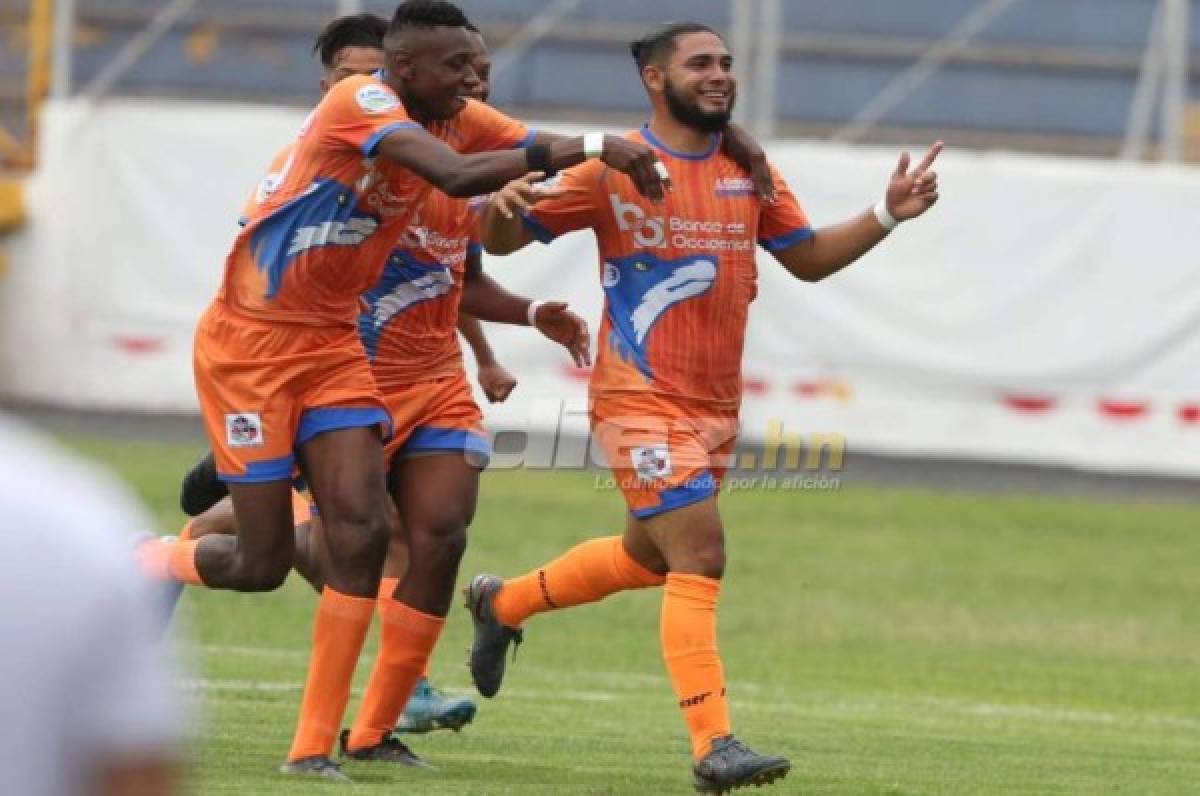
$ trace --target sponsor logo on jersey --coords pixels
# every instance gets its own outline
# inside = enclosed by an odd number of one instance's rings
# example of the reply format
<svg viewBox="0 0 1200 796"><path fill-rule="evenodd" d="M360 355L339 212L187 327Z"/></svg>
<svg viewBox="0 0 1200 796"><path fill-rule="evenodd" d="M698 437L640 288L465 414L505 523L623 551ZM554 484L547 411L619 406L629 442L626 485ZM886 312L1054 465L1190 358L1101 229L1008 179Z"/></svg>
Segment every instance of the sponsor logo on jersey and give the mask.
<svg viewBox="0 0 1200 796"><path fill-rule="evenodd" d="M611 206L619 229L624 232L632 232L635 244L641 247L666 247L665 225L661 217L653 218L648 218L646 214L637 204L623 202L617 194L613 193L610 197Z"/></svg>
<svg viewBox="0 0 1200 796"><path fill-rule="evenodd" d="M230 447L258 447L264 444L261 418L259 413L243 412L225 415L227 443Z"/></svg>
<svg viewBox="0 0 1200 796"><path fill-rule="evenodd" d="M715 192L717 196L722 197L747 196L754 193L754 187L753 182L750 178L730 177L721 177L716 179Z"/></svg>
<svg viewBox="0 0 1200 796"><path fill-rule="evenodd" d="M747 225L743 222L696 219L673 216L665 219L661 216L650 217L638 204L623 201L617 194L611 193L609 199L619 231L632 234L634 244L640 248L665 248L669 246L682 250L691 250L712 253L753 251L756 242L747 235Z"/></svg>
<svg viewBox="0 0 1200 796"><path fill-rule="evenodd" d="M368 114L380 114L394 109L400 106L400 101L393 91L383 86L374 84L361 87L356 93L356 100L360 108Z"/></svg>

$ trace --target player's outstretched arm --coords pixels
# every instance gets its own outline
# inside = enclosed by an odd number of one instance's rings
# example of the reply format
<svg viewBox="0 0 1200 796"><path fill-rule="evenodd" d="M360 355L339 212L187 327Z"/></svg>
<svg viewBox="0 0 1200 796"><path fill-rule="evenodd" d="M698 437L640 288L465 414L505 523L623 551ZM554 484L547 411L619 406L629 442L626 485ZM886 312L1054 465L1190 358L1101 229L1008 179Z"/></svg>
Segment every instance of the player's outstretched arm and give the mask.
<svg viewBox="0 0 1200 796"><path fill-rule="evenodd" d="M522 221L522 217L539 201L560 196L564 193L560 188L544 185L539 182L545 176L540 172L532 172L509 183L490 198L483 214L480 231L483 245L490 254L501 256L513 253L523 248L533 240L533 234Z"/></svg>
<svg viewBox="0 0 1200 796"><path fill-rule="evenodd" d="M508 324L533 326L547 338L564 346L578 367L591 365L590 338L586 322L569 308L565 302L538 302L509 292L483 271L477 259L474 265L468 261L460 310L482 320Z"/></svg>
<svg viewBox="0 0 1200 796"><path fill-rule="evenodd" d="M793 275L805 281L816 282L833 274L857 260L885 238L895 225L923 214L938 201L937 174L929 169L944 145L936 141L913 171L909 171L910 158L907 152L900 156L896 170L891 176L884 199L876 206L845 222L821 228L807 239L787 248L773 252L776 259Z"/></svg>
<svg viewBox="0 0 1200 796"><path fill-rule="evenodd" d="M466 313L460 312L457 325L459 331L467 341L475 357L477 368L476 378L489 402L496 403L505 401L517 384L517 381L507 369L496 360L495 354L486 336L481 323L478 318Z"/></svg>
<svg viewBox="0 0 1200 796"><path fill-rule="evenodd" d="M532 171L555 172L583 162L586 157L583 137L564 139L548 145L536 144L525 148L462 155L424 130L406 127L390 132L378 145L377 154L415 172L448 195L457 198L465 198L497 191L510 181ZM669 179L660 174L657 157L649 147L617 136L605 136L600 156L609 166L631 177L640 192L648 198L661 200L669 186Z"/></svg>

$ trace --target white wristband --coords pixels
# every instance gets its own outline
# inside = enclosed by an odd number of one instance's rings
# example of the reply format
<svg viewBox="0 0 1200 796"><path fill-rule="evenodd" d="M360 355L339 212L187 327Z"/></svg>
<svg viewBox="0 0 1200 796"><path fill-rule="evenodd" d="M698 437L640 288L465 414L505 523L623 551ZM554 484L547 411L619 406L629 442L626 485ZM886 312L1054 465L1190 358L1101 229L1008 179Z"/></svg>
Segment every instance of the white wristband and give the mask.
<svg viewBox="0 0 1200 796"><path fill-rule="evenodd" d="M605 133L593 132L583 135L584 142L583 146L585 157L590 160L602 157L604 153L604 149Z"/></svg>
<svg viewBox="0 0 1200 796"><path fill-rule="evenodd" d="M527 311L527 318L529 326L534 327L536 326L536 316L538 308L545 304L542 301L532 300L528 306Z"/></svg>
<svg viewBox="0 0 1200 796"><path fill-rule="evenodd" d="M884 230L890 232L900 223L896 218L892 216L887 207L885 200L880 200L873 208L874 215Z"/></svg>

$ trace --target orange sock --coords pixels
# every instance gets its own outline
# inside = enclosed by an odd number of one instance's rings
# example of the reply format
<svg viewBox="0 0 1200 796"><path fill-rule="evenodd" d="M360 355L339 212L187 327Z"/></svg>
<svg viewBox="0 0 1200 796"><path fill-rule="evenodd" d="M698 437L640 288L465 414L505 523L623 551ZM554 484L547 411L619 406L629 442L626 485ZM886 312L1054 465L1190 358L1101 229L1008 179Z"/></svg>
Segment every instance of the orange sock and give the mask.
<svg viewBox="0 0 1200 796"><path fill-rule="evenodd" d="M205 585L198 572L195 561L196 550L201 540L188 540L180 539L168 546L168 569L170 576L183 583L201 586Z"/></svg>
<svg viewBox="0 0 1200 796"><path fill-rule="evenodd" d="M396 589L400 581L399 578L384 576L381 580L380 588L378 595L380 600L393 598ZM419 679L428 677L428 660L423 668Z"/></svg>
<svg viewBox="0 0 1200 796"><path fill-rule="evenodd" d="M621 537L615 536L590 540L578 545L545 566L519 577L506 581L494 601L495 615L505 626L518 627L530 616L538 613L597 601L618 591L663 585L665 578L644 568L625 551Z"/></svg>
<svg viewBox="0 0 1200 796"><path fill-rule="evenodd" d="M661 643L666 666L691 736L694 759L699 760L709 752L713 740L731 732L723 669L717 647L716 607L720 590L720 581L697 575L672 574L666 577L661 616Z"/></svg>
<svg viewBox="0 0 1200 796"><path fill-rule="evenodd" d="M382 600L392 598L398 585L400 579L386 576L381 578L380 587L378 593L378 599Z"/></svg>
<svg viewBox="0 0 1200 796"><path fill-rule="evenodd" d="M394 728L418 680L421 676L445 623L445 619L418 611L391 597L378 600L378 608L381 620L380 648L356 720L352 728L347 746L351 749L360 749L376 745Z"/></svg>
<svg viewBox="0 0 1200 796"><path fill-rule="evenodd" d="M177 535L177 540L182 541L187 541L192 539L191 535L194 523L194 519L187 522L179 532Z"/></svg>
<svg viewBox="0 0 1200 796"><path fill-rule="evenodd" d="M288 759L292 761L318 755L328 756L332 754L334 744L350 695L354 670L369 628L376 599L348 596L326 586L322 591L313 628L313 648L296 731Z"/></svg>
<svg viewBox="0 0 1200 796"><path fill-rule="evenodd" d="M148 539L137 546L135 556L139 570L147 577L156 581L165 581L171 577L169 568L170 544L157 537Z"/></svg>

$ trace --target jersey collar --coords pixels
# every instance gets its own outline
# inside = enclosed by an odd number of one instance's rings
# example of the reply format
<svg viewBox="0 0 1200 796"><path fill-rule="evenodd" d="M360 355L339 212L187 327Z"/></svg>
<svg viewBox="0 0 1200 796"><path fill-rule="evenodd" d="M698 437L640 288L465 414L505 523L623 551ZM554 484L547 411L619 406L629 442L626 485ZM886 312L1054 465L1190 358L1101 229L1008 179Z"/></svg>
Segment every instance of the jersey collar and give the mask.
<svg viewBox="0 0 1200 796"><path fill-rule="evenodd" d="M672 150L660 141L651 131L648 122L642 126L640 132L643 138L652 146L678 159L696 161L706 160L714 154L719 142L719 134L715 133L711 134L709 147L705 152L697 154L677 152Z"/></svg>

